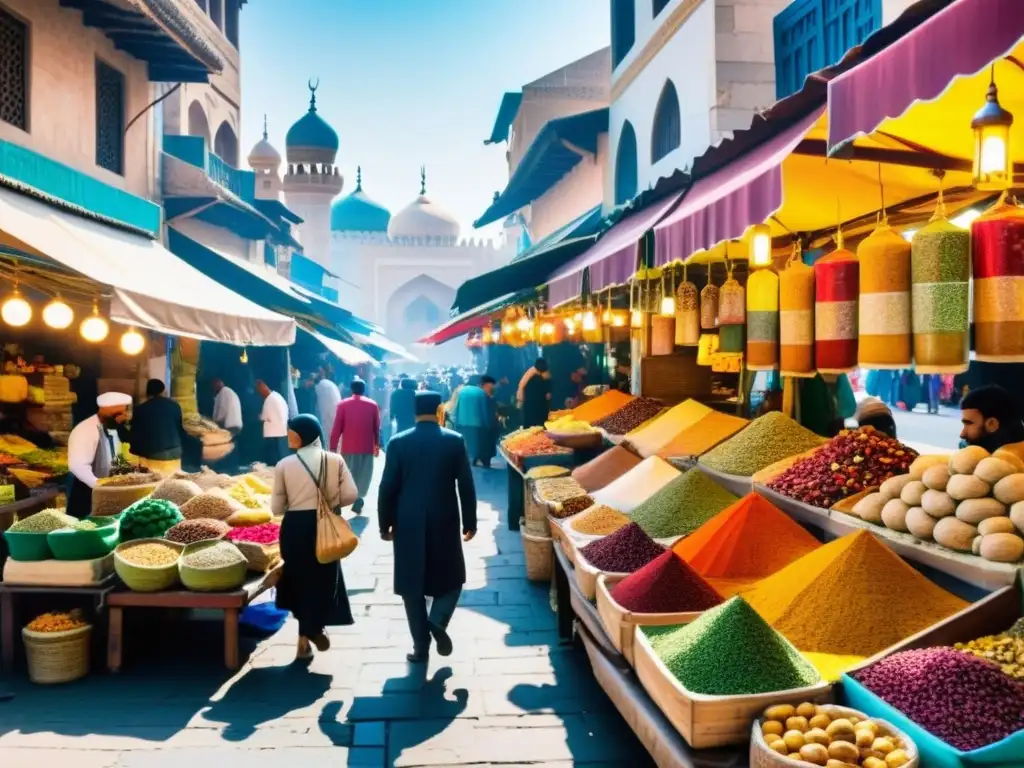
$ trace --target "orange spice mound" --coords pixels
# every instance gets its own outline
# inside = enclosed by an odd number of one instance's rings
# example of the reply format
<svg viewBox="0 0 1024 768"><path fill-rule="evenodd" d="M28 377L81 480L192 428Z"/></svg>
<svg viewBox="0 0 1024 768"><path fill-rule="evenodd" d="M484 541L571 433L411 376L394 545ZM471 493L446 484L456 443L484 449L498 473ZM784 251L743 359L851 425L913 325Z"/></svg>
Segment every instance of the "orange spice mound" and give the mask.
<svg viewBox="0 0 1024 768"><path fill-rule="evenodd" d="M599 421L624 407L634 400L634 396L615 390L611 390L582 404L570 412L575 419L591 423Z"/></svg>
<svg viewBox="0 0 1024 768"><path fill-rule="evenodd" d="M699 456L735 434L750 423L745 419L716 411L712 411L694 424L683 430L656 453L662 457Z"/></svg>

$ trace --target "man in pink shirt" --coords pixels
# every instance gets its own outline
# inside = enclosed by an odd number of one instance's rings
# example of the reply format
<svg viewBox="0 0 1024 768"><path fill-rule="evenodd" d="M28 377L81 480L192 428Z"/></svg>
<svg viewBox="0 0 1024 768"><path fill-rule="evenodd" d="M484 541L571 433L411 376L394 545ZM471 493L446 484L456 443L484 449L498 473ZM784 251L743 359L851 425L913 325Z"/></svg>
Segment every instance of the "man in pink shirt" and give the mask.
<svg viewBox="0 0 1024 768"><path fill-rule="evenodd" d="M341 453L354 478L359 496L352 509L356 514L361 513L372 478L374 458L379 455L381 423L379 407L375 401L365 397L365 382L357 378L350 385L352 395L338 404L330 438L329 449Z"/></svg>

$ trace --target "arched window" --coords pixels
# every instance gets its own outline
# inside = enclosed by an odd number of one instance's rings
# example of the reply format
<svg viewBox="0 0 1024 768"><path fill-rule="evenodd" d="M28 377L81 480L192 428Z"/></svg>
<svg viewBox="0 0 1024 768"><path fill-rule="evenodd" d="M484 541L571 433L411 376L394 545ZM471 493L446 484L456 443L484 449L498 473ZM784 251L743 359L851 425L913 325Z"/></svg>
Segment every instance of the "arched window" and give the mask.
<svg viewBox="0 0 1024 768"><path fill-rule="evenodd" d="M196 137L202 137L205 141L208 148L211 144L211 135L208 121L204 110L199 101L193 101L190 105L188 111L188 135Z"/></svg>
<svg viewBox="0 0 1024 768"><path fill-rule="evenodd" d="M637 195L638 179L638 154L636 136L631 123L627 120L623 125L620 135L616 153L614 186L615 192L615 204L620 205L629 201Z"/></svg>
<svg viewBox="0 0 1024 768"><path fill-rule="evenodd" d="M611 34L612 64L613 70L626 56L634 45L635 39L635 0L611 0Z"/></svg>
<svg viewBox="0 0 1024 768"><path fill-rule="evenodd" d="M652 164L657 162L679 147L681 143L681 123L680 106L676 89L672 81L667 79L660 96L655 111L653 123L651 147L651 160Z"/></svg>
<svg viewBox="0 0 1024 768"><path fill-rule="evenodd" d="M214 141L214 151L219 157L233 167L238 167L238 142L234 132L230 125L225 120L218 129Z"/></svg>
<svg viewBox="0 0 1024 768"><path fill-rule="evenodd" d="M664 9L668 5L669 0L652 0L652 18L656 18Z"/></svg>

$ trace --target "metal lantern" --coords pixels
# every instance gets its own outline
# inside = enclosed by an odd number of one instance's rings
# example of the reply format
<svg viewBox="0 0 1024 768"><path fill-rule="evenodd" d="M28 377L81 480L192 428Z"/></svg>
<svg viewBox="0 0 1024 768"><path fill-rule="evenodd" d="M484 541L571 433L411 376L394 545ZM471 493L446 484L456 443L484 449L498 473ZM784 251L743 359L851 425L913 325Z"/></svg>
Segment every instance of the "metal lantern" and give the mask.
<svg viewBox="0 0 1024 768"><path fill-rule="evenodd" d="M1002 107L998 99L998 90L994 80L994 64L991 81L987 91L985 103L973 117L971 124L974 135L974 150L973 183L979 191L1000 191L1011 187L1013 173L1010 152L1010 130L1013 123L1013 115Z"/></svg>

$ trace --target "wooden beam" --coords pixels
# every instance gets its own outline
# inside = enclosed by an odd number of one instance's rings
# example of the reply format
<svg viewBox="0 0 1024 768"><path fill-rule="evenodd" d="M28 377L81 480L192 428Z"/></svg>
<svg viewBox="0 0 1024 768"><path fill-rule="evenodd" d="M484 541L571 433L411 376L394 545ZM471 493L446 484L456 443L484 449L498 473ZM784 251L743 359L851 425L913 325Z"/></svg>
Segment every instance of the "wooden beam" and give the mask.
<svg viewBox="0 0 1024 768"><path fill-rule="evenodd" d="M912 151L848 145L831 154L831 158L839 160L851 160L919 168L950 171L970 172L972 168L972 161L929 152L916 152ZM803 139L794 150L793 154L798 155L828 158L827 143L824 139Z"/></svg>
<svg viewBox="0 0 1024 768"><path fill-rule="evenodd" d="M590 159L594 158L594 154L574 144L563 138L559 139L559 141L562 146L575 154L585 159Z"/></svg>

